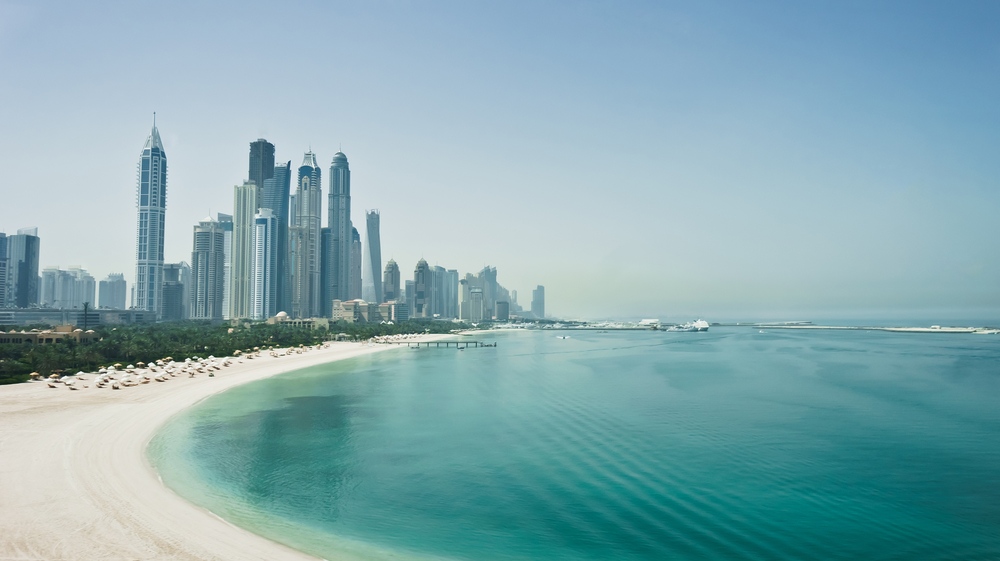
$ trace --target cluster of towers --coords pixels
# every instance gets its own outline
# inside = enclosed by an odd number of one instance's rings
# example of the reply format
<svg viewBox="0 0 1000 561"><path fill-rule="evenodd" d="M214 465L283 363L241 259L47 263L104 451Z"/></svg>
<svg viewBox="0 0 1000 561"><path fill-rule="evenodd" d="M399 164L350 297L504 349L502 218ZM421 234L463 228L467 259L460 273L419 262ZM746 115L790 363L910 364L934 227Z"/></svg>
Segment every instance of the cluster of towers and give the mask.
<svg viewBox="0 0 1000 561"><path fill-rule="evenodd" d="M421 318L505 319L509 312L518 310L515 297L496 283L496 269L487 267L479 274L460 279L457 271L418 262L412 281L401 282L399 267L391 259L382 270L379 211L365 211L365 244L351 219L351 172L346 154L337 151L328 167L326 227L322 221L323 171L314 152L307 150L299 167L293 170L291 161L275 164L275 146L263 138L250 143L248 179L234 186L233 213L207 217L194 226L191 263L164 264L163 237L166 200L167 159L155 122L140 157L137 196L138 208L136 274L132 292L134 309L154 311L161 320L194 319L268 319L284 311L290 318L335 317L349 307L390 304L392 319Z"/></svg>

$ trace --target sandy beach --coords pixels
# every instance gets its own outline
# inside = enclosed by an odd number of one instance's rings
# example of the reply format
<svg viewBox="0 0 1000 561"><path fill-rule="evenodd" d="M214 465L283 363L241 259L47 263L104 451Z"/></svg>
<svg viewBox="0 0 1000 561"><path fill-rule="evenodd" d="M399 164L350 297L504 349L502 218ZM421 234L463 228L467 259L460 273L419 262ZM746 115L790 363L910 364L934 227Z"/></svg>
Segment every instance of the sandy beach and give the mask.
<svg viewBox="0 0 1000 561"><path fill-rule="evenodd" d="M260 357L223 368L214 376L179 377L120 390L94 388L92 375L86 376L89 387L75 392L66 387L51 388L41 381L0 387L0 560L195 560L289 560L314 558L247 532L186 501L164 486L147 460L144 450L153 435L169 418L209 396L239 385L294 370L399 347L392 345L363 345L359 343L332 343L331 347L275 358L263 352ZM436 340L446 336L425 336L421 340Z"/></svg>

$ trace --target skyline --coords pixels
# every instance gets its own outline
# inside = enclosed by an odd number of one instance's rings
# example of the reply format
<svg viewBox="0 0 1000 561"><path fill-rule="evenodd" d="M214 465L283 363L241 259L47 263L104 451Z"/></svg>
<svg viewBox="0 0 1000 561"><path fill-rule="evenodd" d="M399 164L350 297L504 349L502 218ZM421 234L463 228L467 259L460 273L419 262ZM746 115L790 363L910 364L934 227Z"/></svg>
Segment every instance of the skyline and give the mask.
<svg viewBox="0 0 1000 561"><path fill-rule="evenodd" d="M351 160L353 209L380 209L382 258L398 262L405 278L419 259L467 272L496 265L503 284L526 296L535 285L546 286L548 314L582 317L809 314L832 309L896 311L936 308L1000 309L999 245L991 228L1000 206L995 146L1000 145L998 8L988 4L945 7L923 4L871 7L859 3L816 7L730 4L614 7L608 4L559 5L509 9L458 4L313 7L317 20L339 22L343 32L326 44L302 36L277 41L253 56L219 38L231 30L264 22L247 12L234 17L224 6L206 7L193 19L184 3L167 8L147 33L166 38L182 32L187 41L143 43L129 24L149 15L148 8L126 5L95 8L0 2L0 67L11 79L0 87L0 153L9 176L0 213L0 232L36 226L42 239L40 267L81 265L97 278L135 270L135 162L154 110L170 160L165 262L190 261L191 229L205 214L232 213L232 187L245 181L248 143L264 137L276 146L275 162L296 161L311 148L322 170L341 147ZM250 66L270 68L288 82L309 66L321 69L311 90L256 91L240 87ZM163 48L163 84L151 93L136 60ZM73 146L56 170L46 167L54 137ZM44 194L29 186L42 168L47 171ZM88 25L121 33L79 35ZM201 52L214 52L224 63L202 61ZM327 100L309 96L320 90L333 92Z"/></svg>

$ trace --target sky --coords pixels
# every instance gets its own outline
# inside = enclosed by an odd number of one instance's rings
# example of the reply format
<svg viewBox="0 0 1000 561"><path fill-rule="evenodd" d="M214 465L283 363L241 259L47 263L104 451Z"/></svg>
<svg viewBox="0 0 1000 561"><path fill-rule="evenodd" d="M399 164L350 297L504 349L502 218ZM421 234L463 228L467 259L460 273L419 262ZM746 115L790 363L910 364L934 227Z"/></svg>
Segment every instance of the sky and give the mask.
<svg viewBox="0 0 1000 561"><path fill-rule="evenodd" d="M0 0L0 232L38 226L42 267L81 265L99 279L114 271L134 276L136 166L155 113L168 158L165 261L190 261L193 225L206 216L233 210L233 186L247 178L249 143L260 136L276 144L276 160L298 166L311 147L324 169L324 207L330 158L341 149L351 161L353 220L362 233L365 208L381 210L382 259L395 258L407 278L419 259L466 273L490 264L526 308L535 285L545 285L547 313L569 318L739 319L871 314L1000 314L1000 2L977 2L642 2L317 1L313 2L71 2Z"/></svg>

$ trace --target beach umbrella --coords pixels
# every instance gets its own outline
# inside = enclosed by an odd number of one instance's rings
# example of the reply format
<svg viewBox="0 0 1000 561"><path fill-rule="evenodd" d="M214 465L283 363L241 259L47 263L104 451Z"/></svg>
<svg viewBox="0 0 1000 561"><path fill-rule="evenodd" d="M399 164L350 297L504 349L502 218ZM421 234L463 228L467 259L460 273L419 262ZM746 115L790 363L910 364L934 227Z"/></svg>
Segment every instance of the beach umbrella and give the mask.
<svg viewBox="0 0 1000 561"><path fill-rule="evenodd" d="M116 368L121 368L122 366L122 364L120 363L115 363L113 366Z"/></svg>
<svg viewBox="0 0 1000 561"><path fill-rule="evenodd" d="M59 377L59 375L54 373L52 374L50 374L48 378L51 379L58 379Z"/></svg>

